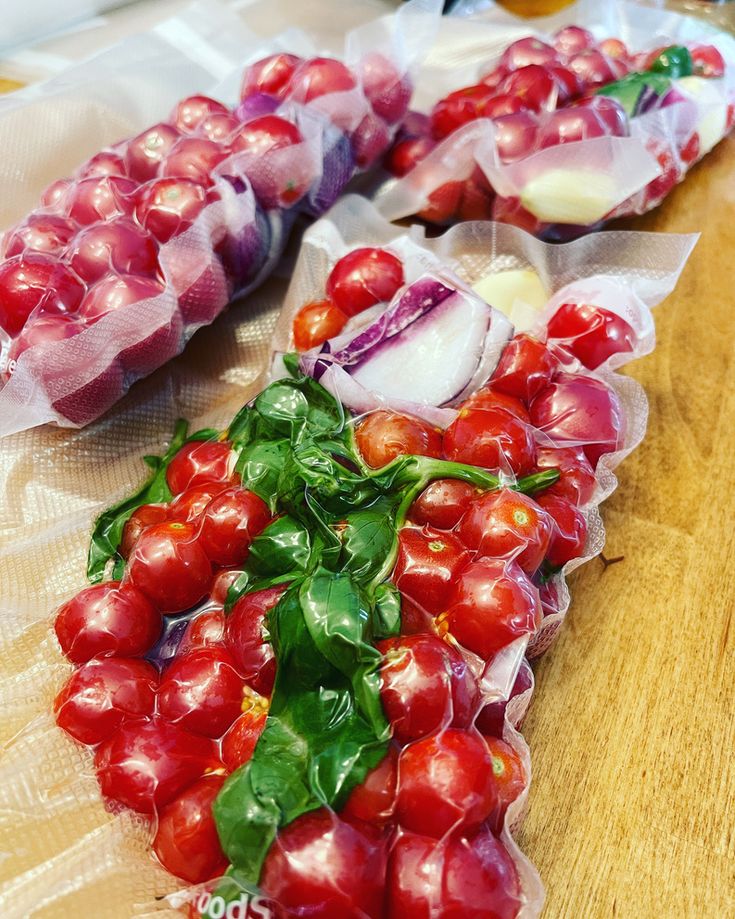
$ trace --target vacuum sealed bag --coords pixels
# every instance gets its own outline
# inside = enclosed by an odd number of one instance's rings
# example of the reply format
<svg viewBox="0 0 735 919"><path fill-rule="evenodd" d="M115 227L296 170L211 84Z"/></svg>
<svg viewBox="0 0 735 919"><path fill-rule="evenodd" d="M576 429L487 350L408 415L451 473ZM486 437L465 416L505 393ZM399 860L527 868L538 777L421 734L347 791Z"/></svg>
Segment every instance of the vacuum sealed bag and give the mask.
<svg viewBox="0 0 735 919"><path fill-rule="evenodd" d="M511 836L523 816L531 772L529 750L518 730L534 687L529 661L547 649L570 603L564 575L602 548L604 537L598 506L617 484L613 470L645 433L646 401L640 386L615 370L655 345L651 310L673 287L696 237L604 232L560 247L542 243L517 228L487 223L464 223L436 239L386 223L367 201L349 196L307 232L276 329L269 372L234 416L191 433L182 421L164 452L147 458L151 475L134 490L117 488L113 506L85 506L78 523L94 518L85 588L79 555L60 568L57 586L3 621L9 660L24 661L4 686L15 698L43 671L41 708L4 748L2 769L25 778L2 785L0 802L19 833L52 812L67 835L50 863L28 864L4 897L6 915L25 915L36 905L64 903L70 876L79 897L99 884L128 898L99 915L286 916L538 916L543 900L542 882ZM98 811L103 799L109 816L72 842L69 815ZM30 663L17 652L33 640L37 649ZM77 524L72 542L78 550L84 528ZM47 532L49 555L59 533Z"/></svg>

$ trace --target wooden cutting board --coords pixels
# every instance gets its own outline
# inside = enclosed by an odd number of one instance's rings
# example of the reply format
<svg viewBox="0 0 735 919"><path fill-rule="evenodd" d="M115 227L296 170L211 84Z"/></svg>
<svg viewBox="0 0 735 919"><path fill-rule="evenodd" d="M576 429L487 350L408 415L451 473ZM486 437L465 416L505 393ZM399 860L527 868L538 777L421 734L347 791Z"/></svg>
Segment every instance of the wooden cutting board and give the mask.
<svg viewBox="0 0 735 919"><path fill-rule="evenodd" d="M703 233L675 291L656 311L657 343L655 353L632 365L631 373L645 386L651 406L647 438L619 469L620 487L602 508L607 528L606 556L624 559L607 567L598 558L571 576L572 606L558 642L536 669L537 690L524 730L531 748L534 773L528 816L518 841L539 869L548 892L544 919L613 917L631 919L735 916L735 535L735 138L730 137L702 161L655 212L617 225L638 230Z"/></svg>

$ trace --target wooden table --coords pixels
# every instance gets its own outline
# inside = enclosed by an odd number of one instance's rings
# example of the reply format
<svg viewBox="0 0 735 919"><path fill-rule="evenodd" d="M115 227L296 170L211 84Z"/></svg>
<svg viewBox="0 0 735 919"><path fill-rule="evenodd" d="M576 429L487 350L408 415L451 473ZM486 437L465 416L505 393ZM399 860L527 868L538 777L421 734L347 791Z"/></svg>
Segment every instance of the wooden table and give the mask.
<svg viewBox="0 0 735 919"><path fill-rule="evenodd" d="M655 212L620 225L646 231L703 232L677 288L656 313L658 342L654 354L632 365L631 373L645 386L651 406L647 439L619 469L620 487L602 508L607 528L606 557L625 556L623 561L606 567L598 558L571 577L572 606L560 639L537 669L537 691L524 730L531 748L534 771L529 814L518 839L538 868L549 893L543 919L726 917L735 915L735 624L732 620L735 600L735 181L735 138L731 137L712 152Z"/></svg>

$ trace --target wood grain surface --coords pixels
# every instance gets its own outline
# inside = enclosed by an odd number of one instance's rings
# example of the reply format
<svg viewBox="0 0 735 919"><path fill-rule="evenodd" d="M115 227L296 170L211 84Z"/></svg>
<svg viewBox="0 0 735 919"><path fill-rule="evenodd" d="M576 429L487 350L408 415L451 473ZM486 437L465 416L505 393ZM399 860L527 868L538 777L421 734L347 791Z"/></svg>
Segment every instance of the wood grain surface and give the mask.
<svg viewBox="0 0 735 919"><path fill-rule="evenodd" d="M646 387L650 404L649 433L639 449L618 469L620 487L602 508L607 530L606 557L624 556L624 560L607 567L598 558L571 576L572 606L560 639L536 669L537 690L525 727L534 766L529 815L517 840L540 870L548 894L544 919L614 917L628 919L735 916L735 623L733 619L735 588L735 140L732 136L713 151L654 213L618 225L643 230L703 233L675 292L656 310L657 348L629 371Z"/></svg>

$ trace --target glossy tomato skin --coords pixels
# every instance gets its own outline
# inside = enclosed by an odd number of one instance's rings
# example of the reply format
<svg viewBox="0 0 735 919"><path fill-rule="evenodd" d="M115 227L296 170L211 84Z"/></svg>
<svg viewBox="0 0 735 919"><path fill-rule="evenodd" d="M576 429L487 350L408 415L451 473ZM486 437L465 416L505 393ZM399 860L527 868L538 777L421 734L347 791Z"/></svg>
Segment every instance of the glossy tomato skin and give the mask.
<svg viewBox="0 0 735 919"><path fill-rule="evenodd" d="M403 832L392 847L386 882L386 919L506 919L515 919L521 907L521 893L519 879L512 859L501 843L487 829L483 828L470 837L454 835L441 841L417 834Z"/></svg>
<svg viewBox="0 0 735 919"><path fill-rule="evenodd" d="M391 819L394 809L398 778L397 773L398 753L395 747L391 746L383 760L368 773L364 781L353 789L341 814L343 818L352 821L356 820L383 828Z"/></svg>
<svg viewBox="0 0 735 919"><path fill-rule="evenodd" d="M249 490L237 486L233 486L223 491L211 500L202 514L200 522L199 539L201 545L212 562L222 566L231 566L241 564L247 556L251 541L271 522L271 515L268 507L262 499Z"/></svg>
<svg viewBox="0 0 735 919"><path fill-rule="evenodd" d="M356 315L377 303L390 301L399 288L404 284L403 266L399 258L386 249L370 247L354 249L336 262L327 279L326 286L327 296L336 307L349 317Z"/></svg>
<svg viewBox="0 0 735 919"><path fill-rule="evenodd" d="M222 569L216 575L210 593L212 601L222 606L224 606L230 588L242 573L240 569Z"/></svg>
<svg viewBox="0 0 735 919"><path fill-rule="evenodd" d="M475 120L484 116L485 109L495 96L495 91L486 85L481 83L451 92L434 106L430 118L431 132L434 139L438 141L448 136L466 123Z"/></svg>
<svg viewBox="0 0 735 919"><path fill-rule="evenodd" d="M422 528L405 527L400 530L398 536L399 542L398 555L392 577L393 582L402 594L429 613L437 614L444 609L457 576L470 560L471 556L461 541L451 533L444 531L436 531L426 526Z"/></svg>
<svg viewBox="0 0 735 919"><path fill-rule="evenodd" d="M339 334L346 324L348 317L328 299L322 299L305 304L297 313L293 322L293 335L296 348L300 351L305 351L322 344L326 340Z"/></svg>
<svg viewBox="0 0 735 919"><path fill-rule="evenodd" d="M316 57L301 63L295 70L291 77L288 90L288 97L299 103L307 103L321 96L337 92L346 92L356 87L356 80L349 68L339 61L334 59L323 57Z"/></svg>
<svg viewBox="0 0 735 919"><path fill-rule="evenodd" d="M259 156L277 150L298 144L302 142L302 137L297 127L289 121L276 115L264 115L244 123L231 140L231 145L234 152L240 151Z"/></svg>
<svg viewBox="0 0 735 919"><path fill-rule="evenodd" d="M526 424L530 423L528 411L521 399L500 390L491 383L482 387L465 401L462 407L469 409L487 409L500 408L508 412Z"/></svg>
<svg viewBox="0 0 735 919"><path fill-rule="evenodd" d="M566 88L555 79L553 74L544 65L530 64L511 72L499 85L498 90L515 98L521 102L524 109L536 112L553 110L566 97Z"/></svg>
<svg viewBox="0 0 735 919"><path fill-rule="evenodd" d="M523 333L514 337L506 346L491 380L494 389L519 399L526 405L549 383L558 367L558 361L547 347L541 342L527 334Z"/></svg>
<svg viewBox="0 0 735 919"><path fill-rule="evenodd" d="M225 780L225 776L212 774L202 777L166 806L158 816L157 829L152 845L153 850L164 868L172 874L192 884L200 883L223 874L229 863L222 851L211 807Z"/></svg>
<svg viewBox="0 0 735 919"><path fill-rule="evenodd" d="M43 346L51 342L62 341L72 337L83 331L85 327L83 323L65 314L42 314L28 320L17 337L13 339L8 350L6 368L0 372L0 379L7 379L15 372L19 360L23 353L34 346Z"/></svg>
<svg viewBox="0 0 735 919"><path fill-rule="evenodd" d="M54 708L57 724L70 735L82 743L90 745L100 743L112 735L126 719L143 717L152 713L154 705L158 674L149 663L135 658L103 658L90 660L74 671L55 699Z"/></svg>
<svg viewBox="0 0 735 919"><path fill-rule="evenodd" d="M587 535L587 526L586 519L579 509L571 502L562 497L554 495L548 495L539 497L539 503L553 520L553 531L547 555L548 562L554 566L560 566L573 559L579 557L583 554Z"/></svg>
<svg viewBox="0 0 735 919"><path fill-rule="evenodd" d="M172 125L164 123L159 123L152 126L126 143L124 157L127 174L139 182L144 182L155 177L160 164L181 135L179 130Z"/></svg>
<svg viewBox="0 0 735 919"><path fill-rule="evenodd" d="M80 304L84 291L81 281L69 268L52 256L32 252L7 259L0 266L0 327L12 337L17 335L32 312L36 309L53 313L73 312Z"/></svg>
<svg viewBox="0 0 735 919"><path fill-rule="evenodd" d="M522 762L518 754L511 745L497 737L485 737L486 742L490 751L494 781L498 791L498 802L489 819L489 826L495 834L499 835L502 829L508 807L519 797L527 784Z"/></svg>
<svg viewBox="0 0 735 919"><path fill-rule="evenodd" d="M193 134L205 119L214 114L226 114L230 111L225 105L210 97L203 95L192 95L181 100L174 108L168 120L180 131Z"/></svg>
<svg viewBox="0 0 735 919"><path fill-rule="evenodd" d="M515 562L481 559L470 564L462 573L450 597L447 612L440 617L440 626L445 629L462 645L483 659L488 660L501 649L519 637L532 634L540 621L541 615L538 591Z"/></svg>
<svg viewBox="0 0 735 919"><path fill-rule="evenodd" d="M215 175L214 170L229 154L229 150L222 144L204 137L183 137L175 144L162 164L160 172L163 177L184 178L198 183L202 186L211 187L214 183Z"/></svg>
<svg viewBox="0 0 735 919"><path fill-rule="evenodd" d="M216 745L209 739L189 733L175 725L169 724L157 716L124 723L116 733L98 747L95 757L95 767L103 795L140 813L149 814L156 812L217 764Z"/></svg>
<svg viewBox="0 0 735 919"><path fill-rule="evenodd" d="M201 183L193 179L180 176L167 176L143 185L136 195L136 216L141 225L153 235L158 242L163 243L182 233L192 225L207 203L207 191Z"/></svg>
<svg viewBox="0 0 735 919"><path fill-rule="evenodd" d="M439 458L442 451L442 435L440 430L420 420L393 412L380 410L369 414L355 427L355 438L358 449L366 463L373 468L381 468L398 456L414 454Z"/></svg>
<svg viewBox="0 0 735 919"><path fill-rule="evenodd" d="M136 275L123 275L109 274L90 287L84 297L79 308L79 317L89 324L94 323L108 313L125 308L134 303L159 296L164 290L164 285L155 279ZM130 353L133 347L126 349L122 354Z"/></svg>
<svg viewBox="0 0 735 919"><path fill-rule="evenodd" d="M168 519L198 525L209 503L229 487L227 482L219 481L213 481L199 484L187 489L176 496L169 506Z"/></svg>
<svg viewBox="0 0 735 919"><path fill-rule="evenodd" d="M224 611L220 606L203 611L190 620L182 637L177 650L177 656L183 656L196 649L218 647L223 647L226 621Z"/></svg>
<svg viewBox="0 0 735 919"><path fill-rule="evenodd" d="M193 733L207 737L220 738L240 714L243 698L243 681L235 669L235 663L228 651L220 646L196 649L177 657L164 672L158 692L158 711L163 718Z"/></svg>
<svg viewBox="0 0 735 919"><path fill-rule="evenodd" d="M402 745L434 733L445 726L469 727L477 705L479 692L474 675L459 652L433 634L425 633L387 639L378 643L377 647L384 659L381 668L381 700L395 740Z"/></svg>
<svg viewBox="0 0 735 919"><path fill-rule="evenodd" d="M251 759L260 736L265 728L269 705L268 700L246 686L242 705L243 711L234 722L222 739L221 750L222 760L229 771L233 771Z"/></svg>
<svg viewBox="0 0 735 919"><path fill-rule="evenodd" d="M559 470L560 476L557 482L543 492L544 495L555 495L566 498L578 506L583 506L591 500L596 486L596 480L593 468L580 447L540 447L537 451L536 464L540 470L554 468Z"/></svg>
<svg viewBox="0 0 735 919"><path fill-rule="evenodd" d="M123 176L109 175L96 175L81 179L69 188L65 202L69 217L83 226L131 214L133 205L133 195L137 187L136 182Z"/></svg>
<svg viewBox="0 0 735 919"><path fill-rule="evenodd" d="M55 631L63 652L73 663L83 663L99 656L133 657L143 654L150 649L159 637L162 627L161 616L144 594L129 584L122 585L117 580L87 587L60 608L55 619Z"/></svg>
<svg viewBox="0 0 735 919"><path fill-rule="evenodd" d="M481 494L480 490L469 483L455 479L438 479L431 483L419 496L411 507L409 515L411 521L419 526L427 525L440 530L452 530L457 524L474 499Z"/></svg>
<svg viewBox="0 0 735 919"><path fill-rule="evenodd" d="M593 377L566 373L561 373L535 397L530 407L531 418L534 425L545 433L560 446L580 445L594 469L601 455L618 450L623 442L625 428L622 407L616 393L604 382Z"/></svg>
<svg viewBox="0 0 735 919"><path fill-rule="evenodd" d="M138 538L145 529L151 525L161 523L167 520L169 515L169 507L161 504L147 504L135 509L126 522L123 531L119 551L123 558L128 559Z"/></svg>
<svg viewBox="0 0 735 919"><path fill-rule="evenodd" d="M57 215L45 213L32 213L6 237L4 258L9 258L20 254L24 251L31 251L53 255L60 254L76 232L78 226L71 220Z"/></svg>
<svg viewBox="0 0 735 919"><path fill-rule="evenodd" d="M458 213L461 203L464 190L464 181L451 181L442 184L428 195L425 206L416 214L429 223L443 224L453 219Z"/></svg>
<svg viewBox="0 0 735 919"><path fill-rule="evenodd" d="M127 574L129 581L148 597L160 611L170 613L181 612L192 607L205 596L212 580L212 569L210 561L198 540L196 530L192 525L170 521L148 527L139 537L128 563Z"/></svg>
<svg viewBox="0 0 735 919"><path fill-rule="evenodd" d="M478 733L448 727L439 733L415 742L405 747L399 757L398 772L399 778L396 802L396 818L404 829L438 839L453 830L479 826L497 806L498 796L493 777L490 753L486 743Z"/></svg>
<svg viewBox="0 0 735 919"><path fill-rule="evenodd" d="M275 587L247 594L234 605L227 619L226 630L226 643L240 673L248 684L261 695L270 696L275 678L276 670L276 662L271 643L265 639L266 620L267 614L278 602L286 589L285 584Z"/></svg>
<svg viewBox="0 0 735 919"><path fill-rule="evenodd" d="M110 273L155 277L159 273L158 244L148 232L128 218L119 217L103 222L94 223L82 229L73 240L69 248L69 258L71 266L78 276L91 285Z"/></svg>
<svg viewBox="0 0 735 919"><path fill-rule="evenodd" d="M589 369L595 369L615 354L632 352L637 339L634 329L623 318L608 310L590 304L578 303L566 303L561 305L551 318L548 325L549 339L558 341Z"/></svg>
<svg viewBox="0 0 735 919"><path fill-rule="evenodd" d="M177 495L189 488L211 482L227 482L231 477L230 469L231 451L229 443L221 441L192 441L182 447L172 459L167 469L166 480L173 495Z"/></svg>
<svg viewBox="0 0 735 919"><path fill-rule="evenodd" d="M277 53L262 59L248 66L244 71L239 98L244 99L255 93L264 93L282 99L287 92L290 79L302 60L295 55L286 53Z"/></svg>
<svg viewBox="0 0 735 919"><path fill-rule="evenodd" d="M475 550L479 558L514 559L524 572L533 573L540 567L548 548L552 530L551 519L534 500L523 494L507 489L502 489L485 494L476 500L464 515L458 527L457 535L468 548Z"/></svg>
<svg viewBox="0 0 735 919"><path fill-rule="evenodd" d="M385 161L385 168L394 176L401 177L407 174L435 148L436 142L428 136L412 136L401 139L395 143L386 156Z"/></svg>
<svg viewBox="0 0 735 919"><path fill-rule="evenodd" d="M475 465L495 470L508 471L517 476L527 474L533 466L535 458L535 445L530 427L513 415L501 408L480 409L462 408L456 420L444 432L443 447L446 458L453 461Z"/></svg>
<svg viewBox="0 0 735 919"><path fill-rule="evenodd" d="M343 821L324 808L301 816L279 832L265 859L259 883L264 894L277 902L287 916L318 916L323 919L378 919L381 915L386 856L382 838L376 831L366 825L357 826Z"/></svg>

